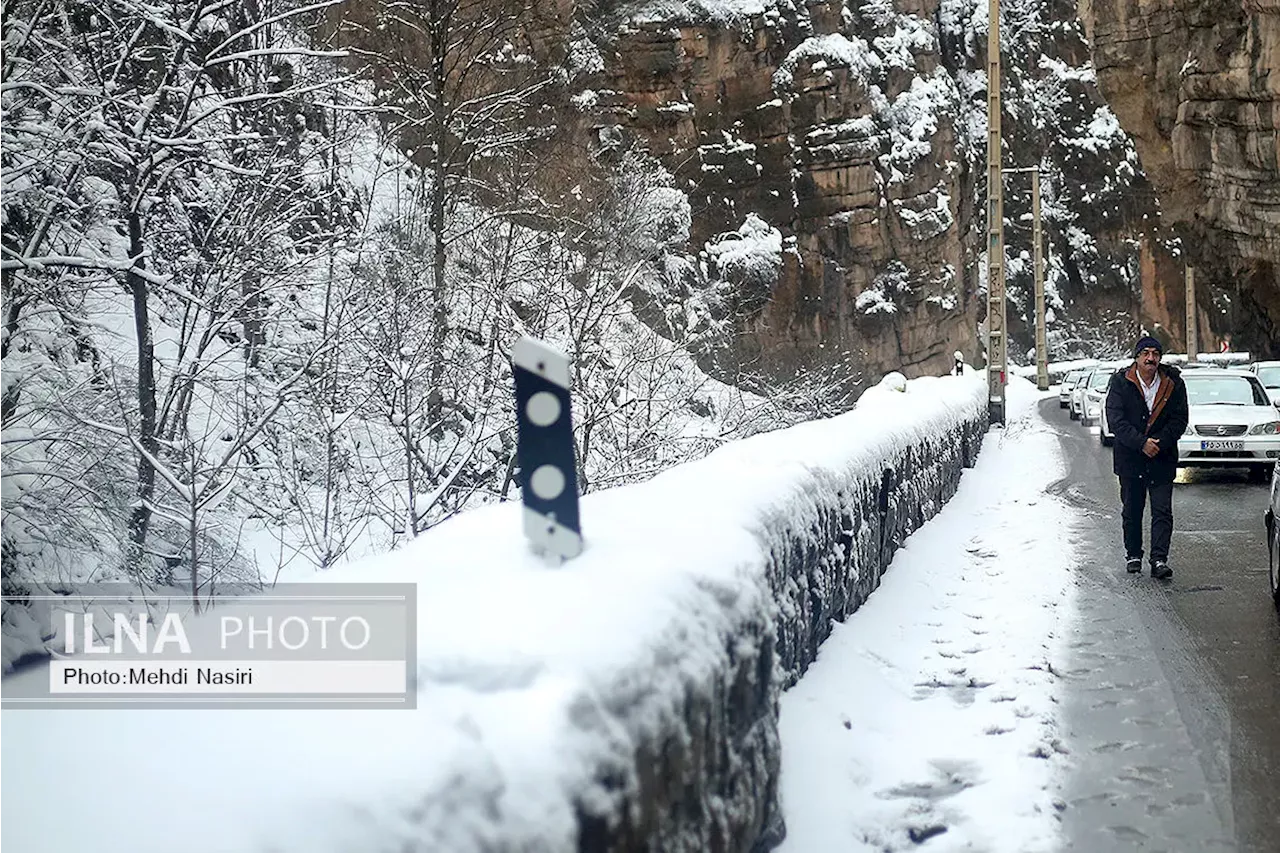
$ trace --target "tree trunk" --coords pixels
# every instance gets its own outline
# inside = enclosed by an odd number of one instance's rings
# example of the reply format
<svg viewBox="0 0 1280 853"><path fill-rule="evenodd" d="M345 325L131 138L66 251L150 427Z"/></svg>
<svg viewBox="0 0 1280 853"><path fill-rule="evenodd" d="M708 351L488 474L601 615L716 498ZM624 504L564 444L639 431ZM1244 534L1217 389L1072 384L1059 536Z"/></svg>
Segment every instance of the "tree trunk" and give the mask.
<svg viewBox="0 0 1280 853"><path fill-rule="evenodd" d="M433 254L432 263L433 285L433 314L431 322L429 385L426 412L431 436L438 438L443 435L443 386L445 363L444 351L447 333L448 315L445 280L447 257L443 235L445 212L444 175L437 173L431 199L430 227L433 233Z"/></svg>
<svg viewBox="0 0 1280 853"><path fill-rule="evenodd" d="M403 421L400 427L402 437L405 447L406 474L408 490L408 527L411 538L416 538L418 531L417 495L415 471L414 437L412 430L410 411L410 383L407 373L402 376L402 391L404 406Z"/></svg>
<svg viewBox="0 0 1280 853"><path fill-rule="evenodd" d="M6 303L3 335L0 339L0 358L7 356L10 346L18 331L20 314L28 301L18 288L16 270L4 270L3 274L3 291ZM13 382L4 392L0 405L0 423L7 427L17 409L21 392L21 382Z"/></svg>
<svg viewBox="0 0 1280 853"><path fill-rule="evenodd" d="M261 275L251 273L243 276L241 280L241 288L243 300L243 313L241 319L244 337L244 355L246 366L252 370L259 366L261 350L265 343L264 307L261 292Z"/></svg>
<svg viewBox="0 0 1280 853"><path fill-rule="evenodd" d="M139 412L139 441L143 448L154 457L158 455L159 447L156 435L157 420L156 387L154 368L154 350L149 318L149 294L147 282L136 270L145 270L145 262L142 257L143 247L141 214L132 211L128 217L130 256L135 259L134 267L126 274L132 297L137 349L137 393ZM127 556L130 569L135 572L141 571L144 550L148 532L156 473L148 458L140 452L137 464L137 503L132 512L128 527L130 552Z"/></svg>
<svg viewBox="0 0 1280 853"><path fill-rule="evenodd" d="M322 527L323 552L320 559L320 569L327 569L333 560L332 532L337 523L336 466L336 421L338 377L340 362L339 348L335 346L331 354L325 356L319 380L321 391L321 409L326 421L324 428L326 461L324 487L324 501ZM327 240L327 266L321 340L327 342L333 332L334 289L336 278L337 188L339 179L335 149L336 143L331 141L327 153L329 169ZM336 108L331 111L330 130L335 140L338 135L338 114Z"/></svg>
<svg viewBox="0 0 1280 853"><path fill-rule="evenodd" d="M198 537L199 493L196 487L197 475L197 467L195 447L193 443L190 447L190 470L191 496L189 508L189 528L190 582L193 610L196 615L200 613L198 569Z"/></svg>
<svg viewBox="0 0 1280 853"><path fill-rule="evenodd" d="M509 458L501 488L499 498L500 501L506 501L510 486L514 479L514 475L517 459L517 450L513 449Z"/></svg>
<svg viewBox="0 0 1280 853"><path fill-rule="evenodd" d="M433 240L432 272L433 276L433 307L428 398L426 412L431 436L438 438L443 435L443 384L445 364L444 348L446 340L448 319L446 280L447 249L444 234L448 183L451 177L451 151L448 122L446 58L449 50L451 4L446 2L432 10L433 21L431 31L432 49L431 85L436 108L432 118L432 140L435 150L435 172L431 192L429 217Z"/></svg>

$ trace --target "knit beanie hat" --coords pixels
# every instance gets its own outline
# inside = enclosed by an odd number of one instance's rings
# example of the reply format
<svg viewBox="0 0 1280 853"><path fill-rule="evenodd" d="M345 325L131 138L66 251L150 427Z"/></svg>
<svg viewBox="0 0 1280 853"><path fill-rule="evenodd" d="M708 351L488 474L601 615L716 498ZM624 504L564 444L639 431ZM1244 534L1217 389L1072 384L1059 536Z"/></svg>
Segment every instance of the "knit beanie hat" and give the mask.
<svg viewBox="0 0 1280 853"><path fill-rule="evenodd" d="M1136 358L1141 351L1147 348L1153 348L1163 356L1163 350L1162 346L1158 340L1151 336L1144 336L1137 341L1134 348L1134 358Z"/></svg>

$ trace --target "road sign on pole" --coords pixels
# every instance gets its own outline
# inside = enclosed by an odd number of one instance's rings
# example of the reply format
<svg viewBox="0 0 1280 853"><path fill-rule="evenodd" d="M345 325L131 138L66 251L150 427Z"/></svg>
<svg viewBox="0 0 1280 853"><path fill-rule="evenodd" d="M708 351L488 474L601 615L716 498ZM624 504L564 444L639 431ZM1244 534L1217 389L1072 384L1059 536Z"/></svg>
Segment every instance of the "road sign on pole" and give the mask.
<svg viewBox="0 0 1280 853"><path fill-rule="evenodd" d="M518 437L517 454L524 507L524 532L536 550L552 558L569 559L581 553L583 546L579 518L575 447L573 441L570 393L570 361L564 354L542 341L526 336L515 344L512 357L515 382Z"/></svg>

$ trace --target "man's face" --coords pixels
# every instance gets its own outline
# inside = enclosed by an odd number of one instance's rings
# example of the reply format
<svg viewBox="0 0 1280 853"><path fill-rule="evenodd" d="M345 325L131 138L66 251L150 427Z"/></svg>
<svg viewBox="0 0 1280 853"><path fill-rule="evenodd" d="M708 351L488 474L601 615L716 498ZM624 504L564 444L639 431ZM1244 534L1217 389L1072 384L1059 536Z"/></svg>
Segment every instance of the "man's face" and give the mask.
<svg viewBox="0 0 1280 853"><path fill-rule="evenodd" d="M1147 347L1139 352L1136 360L1140 368L1145 372L1149 372L1154 371L1160 362L1161 358L1161 352L1153 347Z"/></svg>

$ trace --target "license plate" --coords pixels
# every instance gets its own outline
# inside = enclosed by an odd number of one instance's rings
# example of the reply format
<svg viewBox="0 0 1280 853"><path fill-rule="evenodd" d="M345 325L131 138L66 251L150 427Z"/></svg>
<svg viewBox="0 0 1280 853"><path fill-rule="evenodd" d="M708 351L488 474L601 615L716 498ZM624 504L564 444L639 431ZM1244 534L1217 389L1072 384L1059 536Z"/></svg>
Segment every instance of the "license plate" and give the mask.
<svg viewBox="0 0 1280 853"><path fill-rule="evenodd" d="M1245 448L1243 441L1206 440L1201 442L1201 450L1234 451L1241 451Z"/></svg>

